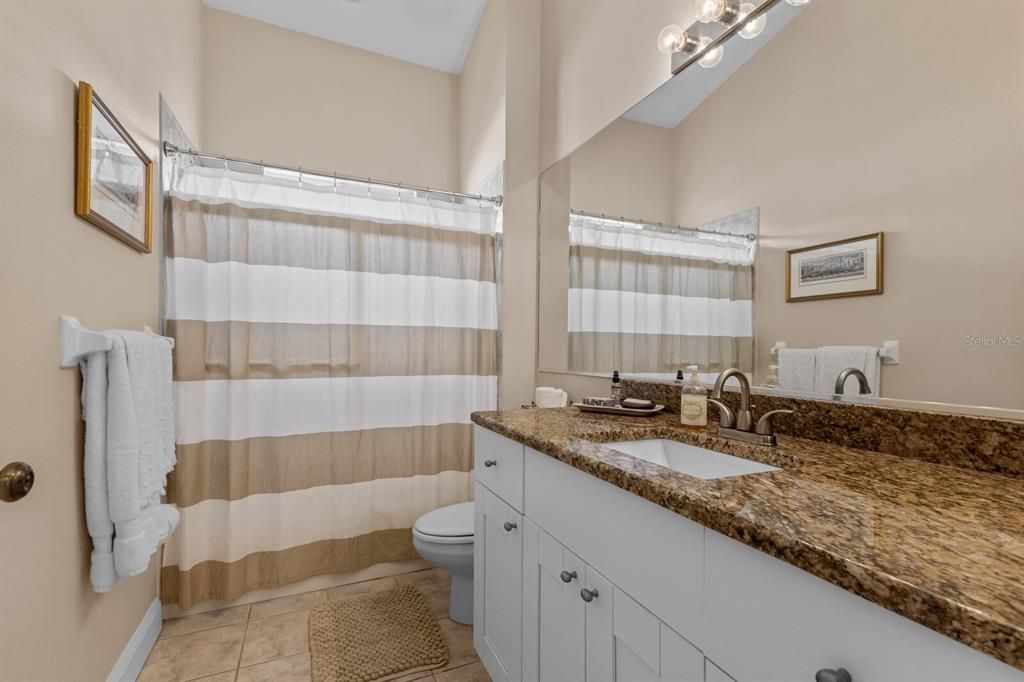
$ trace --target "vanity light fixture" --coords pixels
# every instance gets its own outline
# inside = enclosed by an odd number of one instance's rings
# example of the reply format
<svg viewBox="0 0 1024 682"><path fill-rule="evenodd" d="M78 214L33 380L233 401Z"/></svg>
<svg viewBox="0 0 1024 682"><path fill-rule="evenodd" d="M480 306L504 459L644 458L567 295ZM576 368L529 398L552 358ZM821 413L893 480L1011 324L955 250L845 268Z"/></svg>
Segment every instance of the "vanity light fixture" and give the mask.
<svg viewBox="0 0 1024 682"><path fill-rule="evenodd" d="M703 68L712 68L718 64L722 59L724 55L724 46L718 45L704 54L698 62ZM702 49L712 41L710 37L705 36L700 39L700 45Z"/></svg>
<svg viewBox="0 0 1024 682"><path fill-rule="evenodd" d="M745 23L738 33L743 39L753 39L760 35L763 31L767 22L767 15L763 13L755 18ZM740 14L739 21L743 21L755 8L754 4L750 2L743 2L740 6Z"/></svg>
<svg viewBox="0 0 1024 682"><path fill-rule="evenodd" d="M739 0L695 0L695 6L696 18L702 23L713 23L717 22L729 25L735 22L740 13Z"/></svg>
<svg viewBox="0 0 1024 682"><path fill-rule="evenodd" d="M687 32L677 25L671 24L664 27L658 34L657 43L658 49L662 54L669 55L677 52L694 53L700 46L700 40Z"/></svg>

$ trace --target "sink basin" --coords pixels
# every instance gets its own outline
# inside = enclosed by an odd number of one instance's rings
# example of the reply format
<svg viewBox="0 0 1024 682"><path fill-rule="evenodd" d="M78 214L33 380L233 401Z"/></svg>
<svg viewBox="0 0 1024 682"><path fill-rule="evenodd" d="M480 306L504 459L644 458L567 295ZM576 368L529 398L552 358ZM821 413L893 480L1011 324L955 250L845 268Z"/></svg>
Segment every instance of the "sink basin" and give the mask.
<svg viewBox="0 0 1024 682"><path fill-rule="evenodd" d="M606 443L602 445L617 451L701 479L710 480L749 474L779 471L777 467L683 443L665 439L647 439Z"/></svg>

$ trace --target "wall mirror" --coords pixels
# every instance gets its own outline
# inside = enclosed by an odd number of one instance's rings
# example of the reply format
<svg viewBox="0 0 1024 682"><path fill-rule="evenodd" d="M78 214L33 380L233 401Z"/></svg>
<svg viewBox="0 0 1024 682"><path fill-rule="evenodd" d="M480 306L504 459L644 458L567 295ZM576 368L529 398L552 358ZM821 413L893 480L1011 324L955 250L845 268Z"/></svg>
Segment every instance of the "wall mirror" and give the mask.
<svg viewBox="0 0 1024 682"><path fill-rule="evenodd" d="M919 4L893 0L871 2L766 0L755 36L735 31L720 43L721 54L706 53L541 176L539 356L540 371L606 375L618 368L622 374L672 380L680 368L696 364L706 382L727 366L740 367L761 389L834 399L929 402L1024 410L1024 55L1019 46L1020 7L994 1ZM839 396L833 384L841 368L863 360L871 392L864 398L854 377ZM964 32L977 36L983 44L965 45ZM689 56L675 54L677 67Z"/></svg>

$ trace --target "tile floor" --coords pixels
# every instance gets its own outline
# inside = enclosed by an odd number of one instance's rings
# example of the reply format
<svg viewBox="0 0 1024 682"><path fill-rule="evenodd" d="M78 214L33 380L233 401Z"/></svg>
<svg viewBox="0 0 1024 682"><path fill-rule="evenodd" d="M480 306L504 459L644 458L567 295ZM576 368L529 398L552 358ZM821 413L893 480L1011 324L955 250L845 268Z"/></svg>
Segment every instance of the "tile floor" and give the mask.
<svg viewBox="0 0 1024 682"><path fill-rule="evenodd" d="M402 682L491 682L472 646L472 627L456 623L447 617L449 577L447 572L434 568L214 611L166 621L159 637L139 677L139 682L308 682L310 678L310 658L308 646L308 617L310 609L319 602L343 599L408 583L416 585L424 595L449 643L450 659L446 668L400 678Z"/></svg>

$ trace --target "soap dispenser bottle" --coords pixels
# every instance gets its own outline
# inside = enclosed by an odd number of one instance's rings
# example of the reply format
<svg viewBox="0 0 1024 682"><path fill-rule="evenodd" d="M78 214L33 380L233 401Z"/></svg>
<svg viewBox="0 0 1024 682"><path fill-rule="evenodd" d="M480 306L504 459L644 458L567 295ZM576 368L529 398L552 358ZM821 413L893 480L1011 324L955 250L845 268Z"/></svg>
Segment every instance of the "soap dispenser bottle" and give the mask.
<svg viewBox="0 0 1024 682"><path fill-rule="evenodd" d="M680 411L680 419L683 426L698 428L707 427L707 390L701 385L698 373L699 367L695 365L691 365L686 368L690 373L690 377L682 389Z"/></svg>
<svg viewBox="0 0 1024 682"><path fill-rule="evenodd" d="M611 387L611 402L615 405L621 404L623 395L619 372L618 370L614 370L613 373Z"/></svg>

